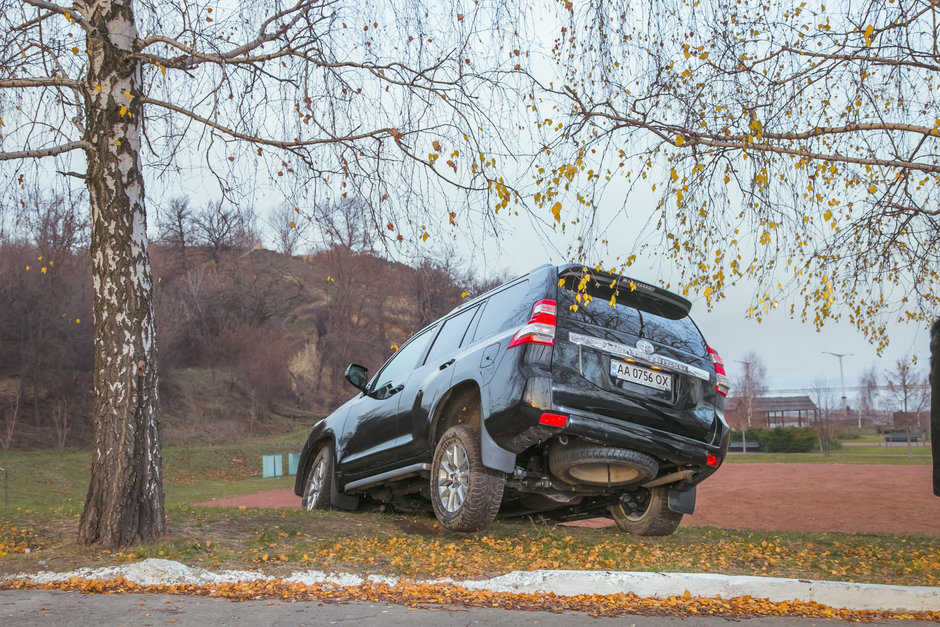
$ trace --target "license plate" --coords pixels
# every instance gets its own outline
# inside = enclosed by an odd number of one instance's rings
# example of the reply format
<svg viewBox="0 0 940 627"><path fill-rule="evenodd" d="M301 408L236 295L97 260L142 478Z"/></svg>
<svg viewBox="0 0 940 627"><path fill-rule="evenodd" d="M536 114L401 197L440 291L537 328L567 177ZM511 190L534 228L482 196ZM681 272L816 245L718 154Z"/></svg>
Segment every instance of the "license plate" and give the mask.
<svg viewBox="0 0 940 627"><path fill-rule="evenodd" d="M623 380L635 383L658 390L669 391L673 390L673 380L672 375L621 361L612 358L610 369L611 375Z"/></svg>

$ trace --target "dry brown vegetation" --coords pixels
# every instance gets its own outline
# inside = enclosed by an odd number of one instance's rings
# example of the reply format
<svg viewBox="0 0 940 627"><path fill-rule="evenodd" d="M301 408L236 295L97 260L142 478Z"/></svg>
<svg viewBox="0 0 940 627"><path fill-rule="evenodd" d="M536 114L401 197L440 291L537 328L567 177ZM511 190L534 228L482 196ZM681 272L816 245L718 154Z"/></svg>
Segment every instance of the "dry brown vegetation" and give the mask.
<svg viewBox="0 0 940 627"><path fill-rule="evenodd" d="M282 429L293 419L323 415L352 392L342 377L347 363L353 360L375 368L415 331L457 305L469 281L457 278L451 268L426 258L413 268L338 243L306 256L292 256L245 245L250 236L211 237L209 228L200 236L186 242L169 237L151 248L165 441L216 443ZM0 427L11 426L12 447L83 446L91 440L90 406L94 359L90 269L79 218L68 209L69 221L55 215L53 232L29 231L19 241L7 238L0 243L0 404ZM62 236L63 227L73 229L68 239Z"/></svg>

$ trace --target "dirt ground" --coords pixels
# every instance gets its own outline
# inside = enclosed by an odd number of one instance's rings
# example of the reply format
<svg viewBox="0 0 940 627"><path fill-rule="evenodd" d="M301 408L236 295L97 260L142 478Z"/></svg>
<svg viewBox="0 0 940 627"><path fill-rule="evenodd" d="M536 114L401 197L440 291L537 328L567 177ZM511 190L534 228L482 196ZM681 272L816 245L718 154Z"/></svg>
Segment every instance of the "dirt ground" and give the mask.
<svg viewBox="0 0 940 627"><path fill-rule="evenodd" d="M933 495L931 466L918 466L742 463L727 464L698 487L696 514L684 518L683 526L714 526L732 529L748 529L768 531L821 531L825 532L940 535L940 498ZM299 507L300 500L289 488L262 492L237 498L213 500L199 505L263 507ZM577 523L593 526L613 525L607 518Z"/></svg>

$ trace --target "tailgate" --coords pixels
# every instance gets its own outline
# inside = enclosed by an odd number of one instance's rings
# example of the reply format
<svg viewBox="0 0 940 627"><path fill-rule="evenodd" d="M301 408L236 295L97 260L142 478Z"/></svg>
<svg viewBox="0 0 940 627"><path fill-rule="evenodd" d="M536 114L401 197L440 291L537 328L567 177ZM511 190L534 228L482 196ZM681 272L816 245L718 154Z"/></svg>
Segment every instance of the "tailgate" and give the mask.
<svg viewBox="0 0 940 627"><path fill-rule="evenodd" d="M595 274L586 284L580 273L564 275L557 289L557 328L552 363L552 370L556 385L554 397L556 404L597 413L697 439L707 439L715 419L715 375L704 339L688 315L688 302L664 290L619 277Z"/></svg>

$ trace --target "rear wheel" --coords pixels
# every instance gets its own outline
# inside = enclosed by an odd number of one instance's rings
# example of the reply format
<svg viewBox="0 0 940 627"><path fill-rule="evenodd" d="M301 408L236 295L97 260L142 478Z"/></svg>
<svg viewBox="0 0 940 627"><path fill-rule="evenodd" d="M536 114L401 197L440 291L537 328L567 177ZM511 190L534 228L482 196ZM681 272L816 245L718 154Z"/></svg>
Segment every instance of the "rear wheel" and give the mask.
<svg viewBox="0 0 940 627"><path fill-rule="evenodd" d="M672 511L668 507L668 488L663 486L642 490L637 497L637 509L629 508L623 504L618 504L611 507L609 511L615 523L621 530L635 535L650 536L667 536L675 532L682 520L683 514Z"/></svg>
<svg viewBox="0 0 940 627"><path fill-rule="evenodd" d="M331 499L333 475L333 452L331 443L326 443L319 450L310 468L307 480L307 485L301 505L304 510L329 509L331 505Z"/></svg>
<svg viewBox="0 0 940 627"><path fill-rule="evenodd" d="M457 425L446 431L436 446L431 472L431 498L435 515L445 528L455 531L478 531L489 525L494 519L500 507L505 481L503 473L486 468L482 462L480 439L478 429L467 425Z"/></svg>

